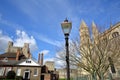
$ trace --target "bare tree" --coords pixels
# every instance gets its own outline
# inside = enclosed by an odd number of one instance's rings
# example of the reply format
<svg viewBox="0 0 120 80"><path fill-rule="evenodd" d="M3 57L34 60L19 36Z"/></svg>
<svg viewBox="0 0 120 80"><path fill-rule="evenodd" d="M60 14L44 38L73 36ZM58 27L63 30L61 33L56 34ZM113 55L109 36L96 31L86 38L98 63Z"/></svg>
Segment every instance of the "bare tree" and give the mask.
<svg viewBox="0 0 120 80"><path fill-rule="evenodd" d="M109 40L109 36L108 36L104 38L100 36L98 38L97 36L97 41L92 40L92 42L89 42L89 39L88 42L84 45L80 45L80 42L77 40L72 41L70 44L70 64L73 65L78 66L76 67L84 69L87 72L92 75L93 78L98 78L100 80L103 78L105 78L109 69L109 66L110 68L113 64L113 66L118 64L120 59L120 36L110 39ZM65 59L64 55L65 53L64 49L62 52L62 56L60 53L59 59L63 60ZM111 62L110 60L111 58Z"/></svg>

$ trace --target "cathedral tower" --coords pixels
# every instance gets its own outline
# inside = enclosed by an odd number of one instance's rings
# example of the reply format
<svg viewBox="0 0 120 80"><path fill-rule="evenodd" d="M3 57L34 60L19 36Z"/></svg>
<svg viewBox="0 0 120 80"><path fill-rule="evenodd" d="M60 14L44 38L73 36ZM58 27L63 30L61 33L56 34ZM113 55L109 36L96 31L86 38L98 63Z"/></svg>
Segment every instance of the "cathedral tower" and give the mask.
<svg viewBox="0 0 120 80"><path fill-rule="evenodd" d="M91 42L90 37L89 29L85 22L82 20L80 26L79 33L80 31L79 35L80 33L80 50L87 51L89 50ZM88 60L84 57L87 57L89 55L84 53L86 52L84 52L80 53L85 56L81 56L81 59L83 63L87 64ZM85 70L81 69L81 74L88 74Z"/></svg>
<svg viewBox="0 0 120 80"><path fill-rule="evenodd" d="M87 43L91 43L89 31L88 27L84 21L82 19L81 23L79 33L80 31L79 35L80 33L80 46L86 45Z"/></svg>

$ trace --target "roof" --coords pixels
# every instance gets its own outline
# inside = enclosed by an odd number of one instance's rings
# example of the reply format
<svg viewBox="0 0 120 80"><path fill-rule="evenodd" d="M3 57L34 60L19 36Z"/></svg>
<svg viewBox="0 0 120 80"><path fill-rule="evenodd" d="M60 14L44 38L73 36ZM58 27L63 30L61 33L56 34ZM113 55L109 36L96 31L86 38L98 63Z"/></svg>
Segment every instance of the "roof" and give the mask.
<svg viewBox="0 0 120 80"><path fill-rule="evenodd" d="M0 55L1 58L7 57L12 58L16 57L16 53L7 52Z"/></svg>
<svg viewBox="0 0 120 80"><path fill-rule="evenodd" d="M0 66L22 66L33 67L37 67L42 65L26 65L28 64L22 65L18 65L26 61L27 60L31 60L33 59L22 59L18 61L14 60L0 60ZM38 64L37 62L36 64ZM35 60L33 60L33 61L34 61Z"/></svg>
<svg viewBox="0 0 120 80"><path fill-rule="evenodd" d="M102 36L109 33L110 32L120 26L120 22L117 23L102 33L101 34Z"/></svg>
<svg viewBox="0 0 120 80"><path fill-rule="evenodd" d="M30 58L27 59L23 59L17 62L16 65L23 66L37 66L35 67L40 66L42 65L39 64L34 60ZM27 61L30 61L30 63L25 62Z"/></svg>
<svg viewBox="0 0 120 80"><path fill-rule="evenodd" d="M54 61L47 61L44 63L54 63Z"/></svg>
<svg viewBox="0 0 120 80"><path fill-rule="evenodd" d="M17 64L17 61L15 60L1 60L0 62L0 66L11 66L15 65L16 62Z"/></svg>
<svg viewBox="0 0 120 80"><path fill-rule="evenodd" d="M16 58L16 53L12 52L5 52L7 53L0 54L0 58L6 58L4 57L11 58ZM20 56L20 59L26 59L26 57L22 54L20 54L19 58Z"/></svg>

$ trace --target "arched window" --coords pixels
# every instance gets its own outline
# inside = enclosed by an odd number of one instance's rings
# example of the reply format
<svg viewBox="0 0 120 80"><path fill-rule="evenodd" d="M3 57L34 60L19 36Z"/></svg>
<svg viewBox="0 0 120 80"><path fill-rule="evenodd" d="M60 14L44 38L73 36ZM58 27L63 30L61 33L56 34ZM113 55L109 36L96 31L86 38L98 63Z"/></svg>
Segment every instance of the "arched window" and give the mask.
<svg viewBox="0 0 120 80"><path fill-rule="evenodd" d="M112 35L113 38L119 36L119 32L113 32Z"/></svg>

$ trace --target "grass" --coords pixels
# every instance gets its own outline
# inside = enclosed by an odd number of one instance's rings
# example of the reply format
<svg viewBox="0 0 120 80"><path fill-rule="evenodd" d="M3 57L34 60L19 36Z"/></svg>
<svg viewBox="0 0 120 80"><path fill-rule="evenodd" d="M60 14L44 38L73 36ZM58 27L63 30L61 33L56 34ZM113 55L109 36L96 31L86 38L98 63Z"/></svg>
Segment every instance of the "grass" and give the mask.
<svg viewBox="0 0 120 80"><path fill-rule="evenodd" d="M61 80L67 80L65 79L58 79Z"/></svg>
<svg viewBox="0 0 120 80"><path fill-rule="evenodd" d="M58 79L61 80L66 80L68 79L62 78ZM74 80L72 78L69 80Z"/></svg>

